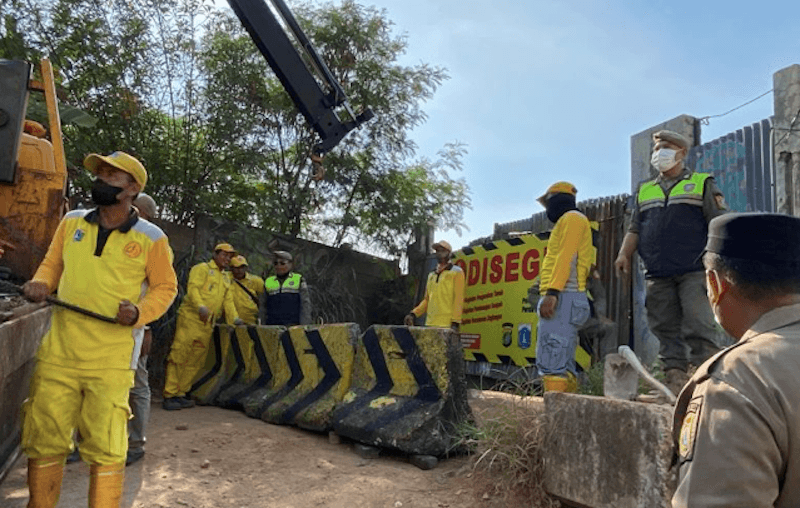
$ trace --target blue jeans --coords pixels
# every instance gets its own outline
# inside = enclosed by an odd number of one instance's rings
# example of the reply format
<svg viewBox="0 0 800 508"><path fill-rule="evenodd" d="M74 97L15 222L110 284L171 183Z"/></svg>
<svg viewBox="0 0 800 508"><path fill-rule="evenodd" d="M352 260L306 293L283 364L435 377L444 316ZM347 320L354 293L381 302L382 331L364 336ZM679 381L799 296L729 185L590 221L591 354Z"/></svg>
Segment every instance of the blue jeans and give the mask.
<svg viewBox="0 0 800 508"><path fill-rule="evenodd" d="M562 375L570 372L577 374L575 355L578 342L578 329L590 318L590 306L585 292L563 292L558 297L558 301L554 315L549 319L539 317L537 332L536 357L536 363L539 375ZM537 307L537 314L539 309L544 298L541 298Z"/></svg>

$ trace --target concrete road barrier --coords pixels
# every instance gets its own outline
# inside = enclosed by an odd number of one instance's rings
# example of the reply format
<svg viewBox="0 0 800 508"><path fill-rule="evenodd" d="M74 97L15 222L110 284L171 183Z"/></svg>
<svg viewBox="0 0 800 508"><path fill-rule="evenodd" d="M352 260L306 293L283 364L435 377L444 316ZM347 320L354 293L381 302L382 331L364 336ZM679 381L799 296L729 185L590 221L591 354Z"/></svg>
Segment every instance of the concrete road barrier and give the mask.
<svg viewBox="0 0 800 508"><path fill-rule="evenodd" d="M205 361L195 377L188 394L200 404L205 405L213 404L223 385L233 377L237 367L232 347L231 335L233 331L233 327L225 325L215 325Z"/></svg>
<svg viewBox="0 0 800 508"><path fill-rule="evenodd" d="M369 445L396 449L407 453L441 456L448 452L454 444L459 424L471 418L464 375L463 353L456 335L448 329L375 325L369 328L362 336L357 349L352 387L333 414L333 428L338 434Z"/></svg>
<svg viewBox="0 0 800 508"><path fill-rule="evenodd" d="M288 333L296 361L295 370L299 369L301 376L298 382L264 408L261 418L267 422L279 424L294 424L304 428L319 431L325 431L331 429L331 416L335 407L343 398L350 386L356 345L360 331L358 325L353 323L343 323L315 327L301 326L289 328Z"/></svg>
<svg viewBox="0 0 800 508"><path fill-rule="evenodd" d="M287 329L281 326L251 326L237 326L232 339L235 347L231 348L236 368L230 379L222 385L216 399L215 404L230 409L243 409L243 400L258 389L268 387L273 379L273 369L268 358L268 352L273 353L279 346L280 337ZM274 353L272 363L275 364Z"/></svg>

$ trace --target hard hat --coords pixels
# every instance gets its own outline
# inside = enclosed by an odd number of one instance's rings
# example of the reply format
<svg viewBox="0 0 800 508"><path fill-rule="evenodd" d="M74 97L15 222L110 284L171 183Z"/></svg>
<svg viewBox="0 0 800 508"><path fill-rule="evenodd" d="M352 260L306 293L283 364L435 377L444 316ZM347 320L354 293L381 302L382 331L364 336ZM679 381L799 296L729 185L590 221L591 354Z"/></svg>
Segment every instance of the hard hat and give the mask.
<svg viewBox="0 0 800 508"><path fill-rule="evenodd" d="M562 193L569 194L576 197L577 191L574 185L568 182L564 181L560 181L555 183L550 186L544 194L537 199L538 202L544 206L546 206L547 199L549 199L552 195Z"/></svg>

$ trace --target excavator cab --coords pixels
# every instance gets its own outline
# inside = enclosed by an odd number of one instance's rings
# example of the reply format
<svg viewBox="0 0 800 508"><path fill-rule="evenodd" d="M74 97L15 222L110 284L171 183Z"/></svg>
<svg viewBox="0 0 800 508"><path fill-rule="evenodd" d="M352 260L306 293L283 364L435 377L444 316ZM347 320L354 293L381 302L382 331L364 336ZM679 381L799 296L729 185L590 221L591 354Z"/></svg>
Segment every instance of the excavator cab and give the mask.
<svg viewBox="0 0 800 508"><path fill-rule="evenodd" d="M5 245L3 256L0 260L0 277L14 279L18 281L30 279L43 259L64 212L64 200L67 173L51 62L45 59L41 63L42 82L32 79L33 67L29 62L4 60L0 59L0 237ZM39 124L25 120L29 91L43 92L48 113L49 140L45 136L45 129Z"/></svg>

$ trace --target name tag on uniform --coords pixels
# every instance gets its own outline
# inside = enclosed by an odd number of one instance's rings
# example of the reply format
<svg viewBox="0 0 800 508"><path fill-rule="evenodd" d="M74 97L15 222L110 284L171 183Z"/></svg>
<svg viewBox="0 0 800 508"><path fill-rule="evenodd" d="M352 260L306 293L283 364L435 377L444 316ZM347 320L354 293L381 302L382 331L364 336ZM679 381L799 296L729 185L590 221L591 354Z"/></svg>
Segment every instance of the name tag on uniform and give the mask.
<svg viewBox="0 0 800 508"><path fill-rule="evenodd" d="M699 396L692 399L687 407L685 416L682 424L679 441L679 453L680 463L692 460L693 456L695 442L702 406L703 396Z"/></svg>

